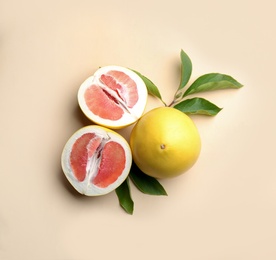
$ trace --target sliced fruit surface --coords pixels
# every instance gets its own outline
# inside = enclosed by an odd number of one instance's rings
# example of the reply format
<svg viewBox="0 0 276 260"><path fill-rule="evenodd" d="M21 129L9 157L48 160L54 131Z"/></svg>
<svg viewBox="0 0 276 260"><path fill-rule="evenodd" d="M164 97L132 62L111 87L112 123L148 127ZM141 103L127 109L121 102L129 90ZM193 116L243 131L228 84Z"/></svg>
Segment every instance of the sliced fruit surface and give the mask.
<svg viewBox="0 0 276 260"><path fill-rule="evenodd" d="M89 196L95 196L107 194L117 188L127 177L129 173L132 161L132 157L130 148L126 140L119 134L102 126L92 125L81 128L71 136L65 145L62 153L61 160L62 168L65 175L68 180L79 193Z"/></svg>
<svg viewBox="0 0 276 260"><path fill-rule="evenodd" d="M98 124L109 128L118 129L136 122L142 115L145 109L148 94L146 86L143 80L134 72L126 68L119 66L105 66L97 70L94 75L85 80L81 85L78 92L78 99L79 105L84 114L92 121Z"/></svg>

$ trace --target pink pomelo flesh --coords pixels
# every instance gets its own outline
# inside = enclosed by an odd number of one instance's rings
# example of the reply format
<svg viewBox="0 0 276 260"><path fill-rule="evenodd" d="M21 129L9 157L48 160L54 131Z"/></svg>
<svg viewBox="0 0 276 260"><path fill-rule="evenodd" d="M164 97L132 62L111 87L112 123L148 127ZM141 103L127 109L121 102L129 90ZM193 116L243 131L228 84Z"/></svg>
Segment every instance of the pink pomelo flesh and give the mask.
<svg viewBox="0 0 276 260"><path fill-rule="evenodd" d="M119 98L120 98L124 101L127 106L131 108L136 104L138 100L138 96L137 87L135 81L133 80L127 75L124 72L111 70L113 71L110 71L105 74L101 75L101 81L107 86L111 89L117 92Z"/></svg>
<svg viewBox="0 0 276 260"><path fill-rule="evenodd" d="M86 175L86 170L88 154L88 149L86 149L90 141L91 140L95 137L95 133L86 133L79 138L77 139L72 148L71 154L70 157L70 164L73 172L78 181L82 181L85 179ZM90 151L89 156L93 156Z"/></svg>
<svg viewBox="0 0 276 260"><path fill-rule="evenodd" d="M87 106L91 112L102 118L112 120L117 120L121 118L125 112L129 112L128 109L133 107L137 103L138 99L138 93L137 86L134 80L122 71L111 70L100 75L100 84L94 84L87 88L84 94L84 98Z"/></svg>
<svg viewBox="0 0 276 260"><path fill-rule="evenodd" d="M126 160L125 154L124 150L121 145L115 142L111 141L110 141L103 148L101 161L98 173L93 180L93 184L102 188L104 188L116 181L124 169Z"/></svg>
<svg viewBox="0 0 276 260"><path fill-rule="evenodd" d="M99 136L94 133L85 133L76 140L72 147L70 158L70 166L76 179L81 182L88 178L92 184L101 188L106 188L111 184L115 182L122 173L124 169L126 161L126 157L124 149L119 143L110 140L101 136Z"/></svg>
<svg viewBox="0 0 276 260"><path fill-rule="evenodd" d="M85 96L84 97L87 105L90 111L92 111L95 115L100 116L100 117L105 119L116 120L120 119L123 115L124 114L124 110L119 106L115 99L100 87L101 86L95 85L90 86L85 92Z"/></svg>

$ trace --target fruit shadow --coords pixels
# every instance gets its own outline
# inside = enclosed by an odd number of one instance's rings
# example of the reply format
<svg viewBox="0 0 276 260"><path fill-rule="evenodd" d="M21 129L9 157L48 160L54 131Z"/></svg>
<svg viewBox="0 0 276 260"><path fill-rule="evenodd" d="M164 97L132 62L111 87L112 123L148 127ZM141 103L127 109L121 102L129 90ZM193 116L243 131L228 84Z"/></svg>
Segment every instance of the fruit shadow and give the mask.
<svg viewBox="0 0 276 260"><path fill-rule="evenodd" d="M93 203L99 204L100 202L103 198L100 198L103 196L87 196L78 192L78 191L74 189L74 188L67 179L62 170L60 166L60 169L58 175L58 180L63 189L63 192L65 192L67 197L69 195L73 200L77 200L79 204L80 203L85 204L89 203L89 204L93 201L95 202Z"/></svg>
<svg viewBox="0 0 276 260"><path fill-rule="evenodd" d="M81 128L82 127L89 125L91 125L95 124L84 115L84 114L81 110L78 104L76 104L73 112L73 116L76 121L77 121Z"/></svg>
<svg viewBox="0 0 276 260"><path fill-rule="evenodd" d="M77 199L79 199L83 197L83 195L77 192L70 183L67 179L63 172L63 171L61 167L60 162L58 165L58 170L57 175L58 181L62 187L65 192L66 192L71 196Z"/></svg>
<svg viewBox="0 0 276 260"><path fill-rule="evenodd" d="M86 205L90 207L92 204L98 208L104 207L105 204L106 206L106 202L109 198L107 197L112 196L114 196L113 192L110 193L103 196L87 196L78 192L78 191L74 189L74 188L67 179L62 170L60 166L60 169L58 175L58 181L62 187L63 191L64 192L66 197L70 197L74 200L72 201L77 201L77 203L79 203L83 205ZM105 203L102 202L106 201L105 202Z"/></svg>

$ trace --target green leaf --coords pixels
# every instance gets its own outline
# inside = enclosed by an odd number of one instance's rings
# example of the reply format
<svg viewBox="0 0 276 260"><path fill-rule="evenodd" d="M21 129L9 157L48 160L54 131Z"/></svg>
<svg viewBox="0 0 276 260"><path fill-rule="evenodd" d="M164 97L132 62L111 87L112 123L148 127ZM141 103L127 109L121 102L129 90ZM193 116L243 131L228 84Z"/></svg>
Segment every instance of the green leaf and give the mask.
<svg viewBox="0 0 276 260"><path fill-rule="evenodd" d="M228 75L217 73L210 73L201 76L193 82L191 86L186 90L183 96L184 97L191 94L207 91L213 90L226 89L231 89L229 88L236 89L241 88L243 85L230 76Z"/></svg>
<svg viewBox="0 0 276 260"><path fill-rule="evenodd" d="M131 179L137 188L142 192L149 195L167 195L166 191L165 190L161 184L156 179L152 177L147 175L140 170L134 162L133 161L132 166L130 171L130 175L129 175Z"/></svg>
<svg viewBox="0 0 276 260"><path fill-rule="evenodd" d="M143 80L147 88L149 94L158 98L165 104L163 100L162 99L161 95L157 86L149 79L145 76L138 72L134 70L131 71L133 71Z"/></svg>
<svg viewBox="0 0 276 260"><path fill-rule="evenodd" d="M119 200L120 206L129 214L133 214L134 207L134 203L131 197L130 187L129 186L129 182L128 178L115 190L118 198Z"/></svg>
<svg viewBox="0 0 276 260"><path fill-rule="evenodd" d="M181 79L180 84L178 90L180 90L185 87L189 80L192 72L192 63L188 55L182 50L181 51L180 55L181 59Z"/></svg>
<svg viewBox="0 0 276 260"><path fill-rule="evenodd" d="M173 107L185 113L190 114L199 114L204 115L213 116L220 112L222 108L217 107L216 105L205 99L196 97L197 98L187 99L183 101L182 101Z"/></svg>

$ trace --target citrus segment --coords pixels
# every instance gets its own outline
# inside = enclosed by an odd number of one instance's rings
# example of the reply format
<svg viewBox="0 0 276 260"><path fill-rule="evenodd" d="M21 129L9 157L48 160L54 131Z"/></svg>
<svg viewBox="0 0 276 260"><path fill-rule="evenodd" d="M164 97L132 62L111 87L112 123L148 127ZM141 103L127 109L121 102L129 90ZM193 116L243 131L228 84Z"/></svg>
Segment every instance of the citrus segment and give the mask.
<svg viewBox="0 0 276 260"><path fill-rule="evenodd" d="M92 85L92 86L86 89L84 99L85 97L86 104L91 112L100 117L104 119L115 120L116 120L120 119L123 115L123 109L116 103L116 99L115 99L105 91L103 89L96 85Z"/></svg>
<svg viewBox="0 0 276 260"><path fill-rule="evenodd" d="M70 156L70 165L74 174L78 181L83 181L85 178L86 174L87 158L92 157L99 143L98 141L92 138L96 138L94 133L86 133L79 138L77 139L72 148L72 150Z"/></svg>
<svg viewBox="0 0 276 260"><path fill-rule="evenodd" d="M125 166L125 153L123 147L119 144L115 142L111 141L110 141L103 148L101 161L98 173L94 179L93 180L93 184L98 186L104 188L111 184L112 183L117 180L123 170Z"/></svg>
<svg viewBox="0 0 276 260"><path fill-rule="evenodd" d="M83 127L70 137L63 150L61 159L63 172L75 189L82 194L90 196L102 195L110 192L117 188L127 177L132 163L132 157L130 148L126 140L119 134L109 129L99 126L93 125L91 126Z"/></svg>
<svg viewBox="0 0 276 260"><path fill-rule="evenodd" d="M134 123L142 116L146 105L148 95L146 86L143 80L134 72L126 68L118 66L105 66L97 70L94 75L85 80L81 85L78 92L78 100L80 108L87 117L94 122L100 125L115 129L121 128Z"/></svg>

